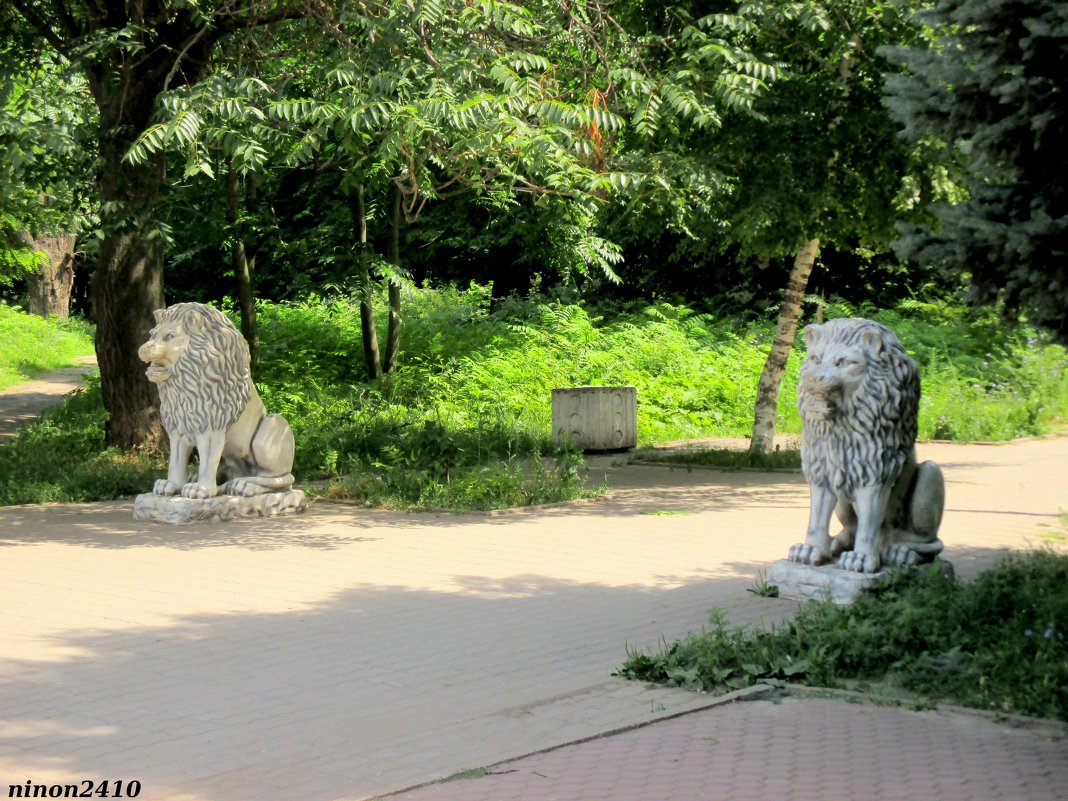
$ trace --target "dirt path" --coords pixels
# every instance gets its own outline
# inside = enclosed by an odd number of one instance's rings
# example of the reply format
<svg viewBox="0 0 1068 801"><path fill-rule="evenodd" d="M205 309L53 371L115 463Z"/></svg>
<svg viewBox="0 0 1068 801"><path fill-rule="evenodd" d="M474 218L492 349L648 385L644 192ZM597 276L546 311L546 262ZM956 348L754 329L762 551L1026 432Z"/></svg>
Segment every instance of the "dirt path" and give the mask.
<svg viewBox="0 0 1068 801"><path fill-rule="evenodd" d="M75 364L43 375L31 381L16 385L0 391L0 444L14 438L18 431L30 423L46 409L62 402L64 396L83 385L85 376L94 373L97 369L95 355L78 358Z"/></svg>

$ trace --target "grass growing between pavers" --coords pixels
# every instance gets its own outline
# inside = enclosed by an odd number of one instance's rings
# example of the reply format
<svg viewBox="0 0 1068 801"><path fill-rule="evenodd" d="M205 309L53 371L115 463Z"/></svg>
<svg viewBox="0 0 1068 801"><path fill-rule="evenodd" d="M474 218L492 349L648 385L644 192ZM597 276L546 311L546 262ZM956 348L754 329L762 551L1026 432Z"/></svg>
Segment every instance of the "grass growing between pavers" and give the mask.
<svg viewBox="0 0 1068 801"><path fill-rule="evenodd" d="M862 596L854 605L841 607L827 601L808 601L793 619L780 626L760 629L727 626L723 612L714 609L707 630L663 647L658 654L632 653L617 674L630 678L722 692L759 683L796 683L839 688L858 681L877 681L934 699L982 709L1068 720L1068 555L1046 550L1009 555L968 584L945 576L937 564L899 574L887 584Z"/></svg>

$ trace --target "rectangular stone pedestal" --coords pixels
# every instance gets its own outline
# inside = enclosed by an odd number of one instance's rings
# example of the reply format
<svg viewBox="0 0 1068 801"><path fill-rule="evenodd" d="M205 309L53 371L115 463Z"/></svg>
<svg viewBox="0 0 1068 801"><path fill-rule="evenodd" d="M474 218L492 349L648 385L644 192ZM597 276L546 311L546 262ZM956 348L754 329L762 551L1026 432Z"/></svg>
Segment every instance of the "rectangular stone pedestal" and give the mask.
<svg viewBox="0 0 1068 801"><path fill-rule="evenodd" d="M785 560L779 560L772 564L767 576L767 582L778 587L779 597L792 600L829 599L838 604L849 604L855 602L862 592L883 582L889 573L885 570L867 574L843 570L832 564L812 566Z"/></svg>
<svg viewBox="0 0 1068 801"><path fill-rule="evenodd" d="M268 493L250 497L228 496L224 495L206 499L192 499L176 496L161 496L149 493L136 496L134 507L134 520L152 520L163 523L180 524L209 521L213 522L252 517L271 517L299 513L306 510L307 504L304 492L300 490L290 490L286 492Z"/></svg>

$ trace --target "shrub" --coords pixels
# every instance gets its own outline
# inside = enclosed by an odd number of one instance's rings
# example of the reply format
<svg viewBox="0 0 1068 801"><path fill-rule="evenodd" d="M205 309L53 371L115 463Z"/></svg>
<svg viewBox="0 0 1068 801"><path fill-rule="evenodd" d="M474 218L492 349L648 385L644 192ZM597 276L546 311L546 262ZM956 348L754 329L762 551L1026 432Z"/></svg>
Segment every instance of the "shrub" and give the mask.
<svg viewBox="0 0 1068 801"><path fill-rule="evenodd" d="M496 482L499 497L509 495L508 464L551 453L551 389L588 385L634 385L638 391L639 444L697 437L749 435L756 384L773 336L773 324L707 317L670 304L631 304L597 314L588 307L533 298L508 298L491 305L489 287L418 289L405 293L401 362L395 374L367 382L363 362L358 302L349 297L312 297L298 303L259 303L261 350L254 376L267 408L288 417L298 442L295 472L302 481L371 471L369 488L390 481L423 488L400 493L415 504L432 481L450 493L477 494L474 489L447 489L486 468L485 482ZM1068 370L1064 350L1040 342L1026 329L1010 330L994 318L945 306L916 304L900 311L859 310L892 326L921 365L924 383L920 435L961 439L1000 439L1046 431L1068 420ZM0 502L105 497L134 490L151 463L104 453L104 414L98 389L89 389L64 412L56 412L0 452L0 467L18 462L21 478L9 479ZM790 356L779 397L777 433L796 434L801 429L795 401L801 349ZM46 459L69 466L69 480ZM843 307L831 307L829 314L857 313ZM375 310L384 324L386 309Z"/></svg>
<svg viewBox="0 0 1068 801"><path fill-rule="evenodd" d="M618 673L625 677L713 689L736 688L759 682L789 681L833 687L852 679L883 680L912 691L974 707L1068 719L1068 555L1047 551L1010 555L969 584L946 578L937 565L904 572L887 585L865 594L852 606L840 607L829 601L805 603L795 619L778 629L728 628L720 611L713 610L710 629L667 646L656 654L632 653Z"/></svg>

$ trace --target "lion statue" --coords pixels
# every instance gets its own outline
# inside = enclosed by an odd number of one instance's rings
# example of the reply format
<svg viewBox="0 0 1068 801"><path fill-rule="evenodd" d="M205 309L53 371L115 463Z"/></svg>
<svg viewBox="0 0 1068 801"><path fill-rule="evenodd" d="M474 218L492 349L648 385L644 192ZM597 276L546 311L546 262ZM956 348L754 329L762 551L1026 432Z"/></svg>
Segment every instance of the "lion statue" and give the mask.
<svg viewBox="0 0 1068 801"><path fill-rule="evenodd" d="M149 366L145 374L159 389L161 418L171 444L167 478L156 481L153 494L202 499L220 495L219 480L224 481L221 494L247 496L288 490L293 484L294 439L290 426L281 415L267 413L251 379L249 350L244 338L227 317L217 309L199 303L181 303L154 312L156 325L137 353ZM197 448L199 468L195 478L186 475L193 448Z"/></svg>
<svg viewBox="0 0 1068 801"><path fill-rule="evenodd" d="M905 566L932 559L943 549L937 535L944 507L944 482L941 468L931 460L917 465L915 451L920 384L917 366L904 350L893 332L877 322L851 317L805 327L807 357L801 368L798 404L803 423L802 467L812 495L806 542L791 546L789 560L816 566L837 557L840 569L866 573L878 571L883 564ZM835 511L844 528L835 538L829 535L831 513Z"/></svg>

